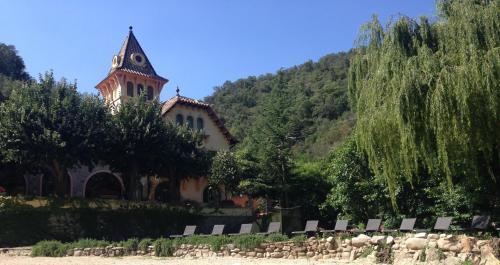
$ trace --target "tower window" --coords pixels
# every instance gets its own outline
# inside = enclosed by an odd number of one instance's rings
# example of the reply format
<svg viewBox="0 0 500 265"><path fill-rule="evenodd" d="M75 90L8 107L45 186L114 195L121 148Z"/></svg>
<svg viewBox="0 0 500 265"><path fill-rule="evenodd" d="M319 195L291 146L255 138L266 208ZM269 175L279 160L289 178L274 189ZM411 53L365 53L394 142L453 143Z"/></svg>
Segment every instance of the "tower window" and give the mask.
<svg viewBox="0 0 500 265"><path fill-rule="evenodd" d="M197 129L199 130L203 130L204 126L204 124L203 119L199 117L198 119L197 117Z"/></svg>
<svg viewBox="0 0 500 265"><path fill-rule="evenodd" d="M147 88L147 99L149 100L153 100L154 96L154 92L153 87L149 86Z"/></svg>
<svg viewBox="0 0 500 265"><path fill-rule="evenodd" d="M137 95L139 96L143 93L144 89L143 85L142 84L138 84L137 87Z"/></svg>
<svg viewBox="0 0 500 265"><path fill-rule="evenodd" d="M133 83L131 82L127 82L127 96L132 97L133 97Z"/></svg>
<svg viewBox="0 0 500 265"><path fill-rule="evenodd" d="M178 125L182 125L183 123L183 118L182 114L177 114L176 117L176 122Z"/></svg>
<svg viewBox="0 0 500 265"><path fill-rule="evenodd" d="M188 116L186 120L187 124L188 127L192 129L194 125L194 121L192 116Z"/></svg>

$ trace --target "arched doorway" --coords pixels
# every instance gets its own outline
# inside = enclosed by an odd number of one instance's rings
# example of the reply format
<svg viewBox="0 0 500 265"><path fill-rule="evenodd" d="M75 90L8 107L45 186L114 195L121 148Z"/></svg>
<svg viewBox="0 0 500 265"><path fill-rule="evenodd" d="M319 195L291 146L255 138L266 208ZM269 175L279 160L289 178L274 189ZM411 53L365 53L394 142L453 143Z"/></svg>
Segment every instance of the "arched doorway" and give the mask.
<svg viewBox="0 0 500 265"><path fill-rule="evenodd" d="M169 202L170 200L169 183L165 181L157 185L155 189L155 200L159 202Z"/></svg>
<svg viewBox="0 0 500 265"><path fill-rule="evenodd" d="M116 176L108 172L100 172L93 175L88 178L85 187L84 194L86 198L116 199L121 199L123 196L123 186L121 180Z"/></svg>
<svg viewBox="0 0 500 265"><path fill-rule="evenodd" d="M0 176L0 194L3 194L7 196L22 196L26 194L26 179L21 175L13 175L9 174L9 175Z"/></svg>

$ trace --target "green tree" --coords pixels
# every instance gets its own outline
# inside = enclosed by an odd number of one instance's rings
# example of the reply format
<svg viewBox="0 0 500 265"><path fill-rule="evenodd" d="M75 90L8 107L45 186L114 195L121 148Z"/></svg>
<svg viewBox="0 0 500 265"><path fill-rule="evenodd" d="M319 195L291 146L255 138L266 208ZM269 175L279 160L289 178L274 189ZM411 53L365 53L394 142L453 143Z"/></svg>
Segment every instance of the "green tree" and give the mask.
<svg viewBox="0 0 500 265"><path fill-rule="evenodd" d="M14 88L9 99L0 104L0 152L4 162L16 164L34 173L39 173L45 169L49 169L55 179L57 195L61 197L66 196L68 180L67 169L80 164L92 167L99 159L101 154L105 153L109 124L109 113L108 109L101 100L94 96L82 97L76 90L76 86L63 80L58 82L54 80L52 73L48 73L38 81L28 86Z"/></svg>
<svg viewBox="0 0 500 265"><path fill-rule="evenodd" d="M351 63L349 74L349 93L352 106L357 110L357 141L361 150L367 154L370 167L375 174L384 177L389 189L393 205L396 206L396 191L402 180L415 183L415 176L422 176L422 172L446 178L450 189L453 184L467 178L470 186L483 187L484 197L498 205L499 191L495 188L500 180L500 125L499 121L500 105L500 63L500 45L498 1L475 1L458 0L454 1L439 1L438 5L441 15L435 24L422 17L418 23L408 17L401 17L384 29L375 17L372 22L363 27L359 40L359 46Z"/></svg>
<svg viewBox="0 0 500 265"><path fill-rule="evenodd" d="M25 67L23 59L17 54L17 51L13 45L7 45L3 43L0 43L0 75L6 76L15 80L29 80L30 78L29 74L25 72Z"/></svg>
<svg viewBox="0 0 500 265"><path fill-rule="evenodd" d="M300 124L292 114L296 111L291 107L289 94L286 85L284 74L280 72L277 80L268 98L262 107L260 116L255 129L254 138L258 164L260 172L257 181L267 185L271 188L266 192L273 197L279 197L281 207L289 207L288 195L292 164L292 156L291 149L294 143L301 137L300 132Z"/></svg>
<svg viewBox="0 0 500 265"><path fill-rule="evenodd" d="M178 178L190 176L189 173L203 170L204 166L200 161L206 161L198 147L202 138L193 131L183 127L176 126L163 120L161 114L161 106L158 101L148 101L143 97L131 99L121 105L113 116L114 138L111 145L112 150L106 160L115 171L121 172L125 175L127 183L127 198L132 199L138 199L138 184L141 177L148 177L165 174L170 178L170 183L177 184L172 190L172 193L179 189L178 184Z"/></svg>
<svg viewBox="0 0 500 265"><path fill-rule="evenodd" d="M366 159L363 154L358 151L353 136L345 141L343 145L331 153L325 161L325 172L327 179L331 186L331 190L325 201L320 207L323 212L327 214L337 214L344 218L351 220L355 224L365 222L366 219L376 216L384 211L384 207L388 198L385 194L385 188L383 184L373 176L369 168Z"/></svg>
<svg viewBox="0 0 500 265"><path fill-rule="evenodd" d="M239 183L240 178L238 164L235 156L232 152L225 150L220 150L215 154L210 170L210 174L208 180L210 185L214 188L218 189L221 185L225 188L226 200L228 192L233 192Z"/></svg>

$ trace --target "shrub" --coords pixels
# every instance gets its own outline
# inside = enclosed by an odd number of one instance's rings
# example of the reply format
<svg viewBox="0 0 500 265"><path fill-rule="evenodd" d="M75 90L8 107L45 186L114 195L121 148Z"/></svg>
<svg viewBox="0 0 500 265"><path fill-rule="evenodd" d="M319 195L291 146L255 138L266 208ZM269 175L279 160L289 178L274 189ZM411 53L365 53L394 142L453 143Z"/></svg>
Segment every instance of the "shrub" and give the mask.
<svg viewBox="0 0 500 265"><path fill-rule="evenodd" d="M261 244L265 242L265 237L262 235L242 235L234 238L233 243L237 247L243 250L259 247Z"/></svg>
<svg viewBox="0 0 500 265"><path fill-rule="evenodd" d="M267 242L279 242L288 241L289 239L287 236L279 233L275 233L268 235L268 237L266 239Z"/></svg>
<svg viewBox="0 0 500 265"><path fill-rule="evenodd" d="M33 246L31 255L35 257L39 256L54 257L61 257L66 255L68 250L70 249L70 245L68 244L61 243L60 241L50 240L52 241L42 241L38 242L35 246Z"/></svg>
<svg viewBox="0 0 500 265"><path fill-rule="evenodd" d="M292 237L292 241L295 243L301 243L306 241L307 240L307 236L305 235L300 235Z"/></svg>
<svg viewBox="0 0 500 265"><path fill-rule="evenodd" d="M173 255L174 249L175 248L173 242L174 244L173 240L162 238L155 240L154 245L155 255L158 257L168 257Z"/></svg>
<svg viewBox="0 0 500 265"><path fill-rule="evenodd" d="M123 247L126 252L137 251L139 243L139 240L136 238L132 238L125 241L120 242L120 246Z"/></svg>
<svg viewBox="0 0 500 265"><path fill-rule="evenodd" d="M360 257L365 258L369 256L374 250L374 248L370 246L370 247L365 248L362 252L360 256Z"/></svg>
<svg viewBox="0 0 500 265"><path fill-rule="evenodd" d="M72 243L70 245L71 248L86 248L105 247L111 244L109 242L103 240L99 240L87 238L83 238L85 239L79 239L79 240Z"/></svg>
<svg viewBox="0 0 500 265"><path fill-rule="evenodd" d="M212 237L208 237L210 238L210 242L208 243L213 251L218 251L222 248L221 247L232 242L232 238L230 238L226 236L214 236Z"/></svg>
<svg viewBox="0 0 500 265"><path fill-rule="evenodd" d="M145 238L141 240L138 245L138 250L139 250L146 252L148 250L149 246L154 244L154 241L150 238Z"/></svg>

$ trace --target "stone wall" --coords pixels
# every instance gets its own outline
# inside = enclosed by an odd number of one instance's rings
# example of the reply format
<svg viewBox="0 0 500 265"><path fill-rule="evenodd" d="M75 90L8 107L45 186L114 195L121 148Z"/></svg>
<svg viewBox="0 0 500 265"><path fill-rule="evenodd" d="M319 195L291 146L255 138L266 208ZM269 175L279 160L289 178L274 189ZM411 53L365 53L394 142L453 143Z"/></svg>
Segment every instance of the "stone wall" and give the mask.
<svg viewBox="0 0 500 265"><path fill-rule="evenodd" d="M461 264L465 261L470 261L474 264L488 265L500 263L495 255L499 254L500 238L481 240L474 237L463 235L434 234L419 233L393 237L381 235L369 236L363 234L348 238L336 237L318 238L312 237L303 242L296 242L290 241L286 242L264 243L258 247L250 249L240 249L232 244L225 245L219 250L212 250L209 245L191 245L183 244L174 251L173 257L194 259L208 257L228 257L290 259L307 258L315 260L333 260L352 261L365 258L366 263L420 264ZM150 246L147 252L135 251L127 252L124 248L109 246L104 248L73 249L68 252L68 256L98 256L109 257L129 255L144 255L155 256L154 247ZM9 254L8 250L0 248L0 253ZM22 254L30 253L23 249Z"/></svg>

